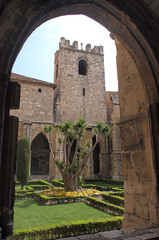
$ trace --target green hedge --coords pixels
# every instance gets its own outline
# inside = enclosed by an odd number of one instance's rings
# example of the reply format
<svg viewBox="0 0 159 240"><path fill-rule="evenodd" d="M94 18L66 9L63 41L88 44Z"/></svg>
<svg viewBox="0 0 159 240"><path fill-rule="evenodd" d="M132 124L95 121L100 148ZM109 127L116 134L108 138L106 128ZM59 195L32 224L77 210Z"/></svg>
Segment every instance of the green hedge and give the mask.
<svg viewBox="0 0 159 240"><path fill-rule="evenodd" d="M51 187L51 185L31 185L28 187L27 185L26 189L29 190L31 188L35 191L49 189L47 188Z"/></svg>
<svg viewBox="0 0 159 240"><path fill-rule="evenodd" d="M28 184L26 185L46 185L51 186L51 183L46 182L48 181L40 180L31 180L33 181L28 181Z"/></svg>
<svg viewBox="0 0 159 240"><path fill-rule="evenodd" d="M83 199L85 199L81 196L82 197L77 196L73 197L72 196L68 197L49 197L39 193L36 193L36 200L37 200L39 204L43 205L47 205L62 204L75 202L84 201Z"/></svg>
<svg viewBox="0 0 159 240"><path fill-rule="evenodd" d="M15 199L17 200L29 198L34 198L35 197L35 193L33 192L29 192L29 191L25 193L15 193Z"/></svg>
<svg viewBox="0 0 159 240"><path fill-rule="evenodd" d="M114 185L124 185L124 183L125 182L116 180L108 179L84 179L85 183L90 183L101 182Z"/></svg>
<svg viewBox="0 0 159 240"><path fill-rule="evenodd" d="M48 239L46 240L52 239L68 237L74 236L99 232L104 231L108 231L116 229L121 229L122 225L122 217L115 217L113 218L104 220L92 221L88 220L86 221L82 221L70 222L65 224L57 225L53 225L45 227L33 228L35 229L18 230L14 231L14 234L10 237L6 239L8 240L13 240L11 239L18 240L41 240Z"/></svg>
<svg viewBox="0 0 159 240"><path fill-rule="evenodd" d="M103 193L102 195L103 199L109 202L110 203L114 204L118 206L122 206L123 208L124 204L124 198L123 197L111 195L110 193Z"/></svg>
<svg viewBox="0 0 159 240"><path fill-rule="evenodd" d="M115 191L123 191L124 187L125 186L115 187L113 186L112 190Z"/></svg>
<svg viewBox="0 0 159 240"><path fill-rule="evenodd" d="M20 185L20 182L18 181L15 182L16 185Z"/></svg>
<svg viewBox="0 0 159 240"><path fill-rule="evenodd" d="M58 179L56 180L52 180L52 185L56 187L64 187L64 184L62 179Z"/></svg>
<svg viewBox="0 0 159 240"><path fill-rule="evenodd" d="M124 213L124 208L123 208L119 206L117 206L113 204L103 201L93 197L88 197L86 198L88 202L87 201L88 205L90 202L92 206L98 209L106 212L113 215L123 215Z"/></svg>
<svg viewBox="0 0 159 240"><path fill-rule="evenodd" d="M18 194L24 194L30 192L34 192L34 189L32 188L30 188L26 190L16 190L15 192Z"/></svg>
<svg viewBox="0 0 159 240"><path fill-rule="evenodd" d="M83 183L82 188L91 188L96 189L100 191L111 191L114 186L109 185L107 186L101 186L93 184L84 184Z"/></svg>
<svg viewBox="0 0 159 240"><path fill-rule="evenodd" d="M124 198L124 191L122 190L120 191L114 191L116 192L113 191L106 194L112 195L119 196Z"/></svg>

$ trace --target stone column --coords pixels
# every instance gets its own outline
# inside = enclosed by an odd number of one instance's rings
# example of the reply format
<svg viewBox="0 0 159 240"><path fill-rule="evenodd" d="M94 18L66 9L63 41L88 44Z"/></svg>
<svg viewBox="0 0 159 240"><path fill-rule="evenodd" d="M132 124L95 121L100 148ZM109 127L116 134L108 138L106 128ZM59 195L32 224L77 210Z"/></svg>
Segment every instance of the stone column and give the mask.
<svg viewBox="0 0 159 240"><path fill-rule="evenodd" d="M13 230L13 215L14 195L15 181L14 181L16 162L17 139L18 129L18 118L9 115L9 109L19 107L20 85L16 83L15 84L10 82L8 76L0 76L0 134L0 187L1 191L0 198L0 229L3 229L1 234L3 239L12 234Z"/></svg>

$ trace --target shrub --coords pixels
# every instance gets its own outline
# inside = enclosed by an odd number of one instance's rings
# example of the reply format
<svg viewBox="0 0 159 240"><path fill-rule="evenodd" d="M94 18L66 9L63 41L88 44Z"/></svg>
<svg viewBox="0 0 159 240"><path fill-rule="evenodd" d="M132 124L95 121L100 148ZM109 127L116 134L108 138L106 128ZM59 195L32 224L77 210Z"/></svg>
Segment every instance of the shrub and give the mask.
<svg viewBox="0 0 159 240"><path fill-rule="evenodd" d="M122 190L120 191L113 192L115 191L109 192L109 195L113 195L123 197L124 199L124 191Z"/></svg>
<svg viewBox="0 0 159 240"><path fill-rule="evenodd" d="M22 190L23 188L23 186L27 184L29 177L29 169L30 153L30 144L28 139L24 137L18 142L17 155L17 178L20 183L21 187Z"/></svg>
<svg viewBox="0 0 159 240"><path fill-rule="evenodd" d="M123 208L124 204L124 198L119 196L114 196L109 193L103 193L102 195L103 199L109 202L110 203L114 204L118 206L122 206Z"/></svg>
<svg viewBox="0 0 159 240"><path fill-rule="evenodd" d="M64 184L62 179L57 179L59 180L52 180L52 185L56 187L64 187Z"/></svg>
<svg viewBox="0 0 159 240"><path fill-rule="evenodd" d="M70 222L65 224L57 225L53 225L45 227L33 228L35 229L18 230L14 231L14 232L13 236L9 237L8 240L14 239L15 240L23 239L34 240L52 239L68 237L85 234L94 233L103 231L107 231L115 229L121 229L122 225L122 217L115 217L111 219L110 219L94 221L90 221L90 220L86 221L82 221Z"/></svg>
<svg viewBox="0 0 159 240"><path fill-rule="evenodd" d="M17 200L29 198L34 198L35 197L35 193L33 192L28 191L28 192L21 193L17 192L19 193L15 193L15 199Z"/></svg>
<svg viewBox="0 0 159 240"><path fill-rule="evenodd" d="M123 215L124 213L124 208L118 206L104 201L98 199L93 197L88 197L86 198L89 204L90 202L92 206L93 204L93 208L94 207L98 209L106 212L113 215Z"/></svg>
<svg viewBox="0 0 159 240"><path fill-rule="evenodd" d="M113 187L114 186L105 186L105 187L93 184L83 184L82 187L85 188L91 188L96 189L100 191L111 191Z"/></svg>
<svg viewBox="0 0 159 240"><path fill-rule="evenodd" d="M123 183L125 182L116 180L108 179L84 179L85 183L90 183L101 182L113 185L121 185L121 186L125 184Z"/></svg>
<svg viewBox="0 0 159 240"><path fill-rule="evenodd" d="M44 190L49 188L51 186L49 185L29 185L29 187L27 186L26 188L27 190L32 189L36 191Z"/></svg>
<svg viewBox="0 0 159 240"><path fill-rule="evenodd" d="M116 187L113 186L112 190L115 191L123 191L124 186Z"/></svg>
<svg viewBox="0 0 159 240"><path fill-rule="evenodd" d="M51 186L51 184L46 181L42 180L31 180L33 181L28 181L28 185L46 185Z"/></svg>
<svg viewBox="0 0 159 240"><path fill-rule="evenodd" d="M66 203L75 202L83 201L83 197L76 196L72 197L74 196L64 197L49 197L39 193L37 193L36 196L36 200L37 200L39 204L43 205L47 205L62 204Z"/></svg>

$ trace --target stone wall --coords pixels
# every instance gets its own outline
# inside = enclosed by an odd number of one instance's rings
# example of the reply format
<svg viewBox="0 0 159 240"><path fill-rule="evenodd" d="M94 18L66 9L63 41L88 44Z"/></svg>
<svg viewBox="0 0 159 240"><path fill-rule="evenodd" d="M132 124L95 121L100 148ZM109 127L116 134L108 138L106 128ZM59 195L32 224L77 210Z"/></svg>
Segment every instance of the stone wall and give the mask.
<svg viewBox="0 0 159 240"><path fill-rule="evenodd" d="M82 176L85 178L94 178L92 177L99 178L106 178L107 176L108 168L107 164L105 167L105 164L107 161L108 156L106 152L106 138L102 138L100 145L99 160L99 174L94 174L93 169L93 153L88 160L86 165L82 172ZM21 121L19 122L19 126L18 135L19 139L22 137L26 137L29 139L31 147L34 139L41 133L43 134L43 131L44 127L49 125L51 123L43 122L27 122ZM60 179L61 175L57 167L52 158L51 154L50 152L49 163L49 174L47 175L38 175L40 176L35 175L31 175L31 168L30 171L30 179L34 180L37 179L43 179L47 180L54 179ZM51 143L54 154L58 160L63 154L63 152L58 143L58 139L59 135L56 130L52 132L51 139ZM85 137L85 143L90 142L92 145L92 139L94 135L93 130L89 128L86 130ZM56 126L53 124L51 124L53 126Z"/></svg>
<svg viewBox="0 0 159 240"><path fill-rule="evenodd" d="M120 113L121 118L119 125L121 130L122 148L122 157L124 180L125 211L126 212L123 224L123 227L135 227L150 226L157 223L157 213L156 209L157 203L157 198L155 172L155 168L153 160L152 147L150 135L149 108L145 94L145 90L142 84L142 80L135 63L132 57L123 45L116 39L117 53L117 60L119 84Z"/></svg>
<svg viewBox="0 0 159 240"><path fill-rule="evenodd" d="M16 81L20 83L21 87L21 94L20 109L16 110L11 110L11 114L15 115L19 117L19 123L18 140L24 136L28 138L31 145L33 141L39 134L43 132L44 127L50 124L54 124L53 120L55 120L57 124L67 120L75 121L84 117L89 125L93 125L98 122L107 122L107 112L108 114L108 119L111 124L111 136L103 138L99 146L99 156L97 152L99 160L99 172L95 174L94 169L95 164L93 159L95 155L92 154L87 163L82 175L87 178L105 178L122 179L121 161L120 154L120 137L118 133L118 127L116 124L120 117L119 108L119 102L117 104L112 101L112 94L117 97L117 93L107 93L107 104L106 106L104 74L104 61L103 48L102 46L91 48L90 44L86 45L85 50L78 48L78 42L75 41L71 46L69 40L61 39L58 50L55 55L55 63L54 80L55 84L48 83L43 81L12 73L11 77L12 81ZM30 175L31 180L40 178L47 179L54 179L61 178L60 172L53 161L50 154L49 161L49 174L45 176ZM54 154L58 156L62 154L57 141L58 136L54 133L51 140L53 147ZM86 61L86 70L85 74L79 74L79 63L80 59ZM91 145L94 134L91 127L87 129L86 136L86 141L90 141Z"/></svg>
<svg viewBox="0 0 159 240"><path fill-rule="evenodd" d="M12 115L18 116L20 120L29 121L43 121L52 122L53 120L53 90L55 87L55 85L50 83L31 78L12 73L11 78L12 81L18 81L21 85L21 94L20 105L20 109L16 110L11 110L10 113Z"/></svg>
<svg viewBox="0 0 159 240"><path fill-rule="evenodd" d="M105 88L104 69L104 61L103 48L102 46L91 48L90 43L86 46L85 50L81 49L78 49L78 42L74 42L71 46L69 41L62 38L59 47L59 51L55 55L55 84L57 84L57 89L55 90L54 105L54 122L63 122L69 120L73 122L81 118L85 118L88 125L93 125L98 122L106 122L107 118L106 113ZM79 60L85 60L87 65L86 75L79 74Z"/></svg>
<svg viewBox="0 0 159 240"><path fill-rule="evenodd" d="M121 145L120 128L118 124L118 123L120 119L120 114L119 101L118 92L106 92L106 96L107 112L107 118L108 122L111 126L111 134L108 138L108 151L110 158L110 177L115 180L123 180L122 162L121 157Z"/></svg>

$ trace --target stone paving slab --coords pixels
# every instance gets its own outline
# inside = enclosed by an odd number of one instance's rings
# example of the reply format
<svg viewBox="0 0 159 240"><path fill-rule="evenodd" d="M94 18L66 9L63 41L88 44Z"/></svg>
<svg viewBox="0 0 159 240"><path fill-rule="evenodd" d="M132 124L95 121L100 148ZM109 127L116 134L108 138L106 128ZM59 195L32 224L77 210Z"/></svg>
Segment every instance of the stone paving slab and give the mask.
<svg viewBox="0 0 159 240"><path fill-rule="evenodd" d="M152 233L149 233L139 236L139 239L142 240L155 240L159 239L159 234Z"/></svg>
<svg viewBox="0 0 159 240"><path fill-rule="evenodd" d="M76 237L62 238L56 240L159 240L159 227L155 227L157 228L145 228L137 229L133 228L118 230L116 230L101 232L93 234L84 235L80 235Z"/></svg>
<svg viewBox="0 0 159 240"><path fill-rule="evenodd" d="M115 239L119 240L123 240L124 238L124 237L121 232L122 231L116 230L111 230L113 231L104 232L100 232L99 235L100 236L104 238L104 240L117 240Z"/></svg>
<svg viewBox="0 0 159 240"><path fill-rule="evenodd" d="M124 239L131 240L142 240L138 237L132 237L128 238L124 238Z"/></svg>
<svg viewBox="0 0 159 240"><path fill-rule="evenodd" d="M149 233L150 232L151 234L151 232L159 234L159 226L158 228L154 228L150 229Z"/></svg>
<svg viewBox="0 0 159 240"><path fill-rule="evenodd" d="M77 237L78 239L79 240L99 240L99 234L97 233L93 234L83 235ZM104 240L104 238L100 238L103 239Z"/></svg>
<svg viewBox="0 0 159 240"><path fill-rule="evenodd" d="M56 240L78 240L77 237L70 237L66 238L62 238Z"/></svg>

